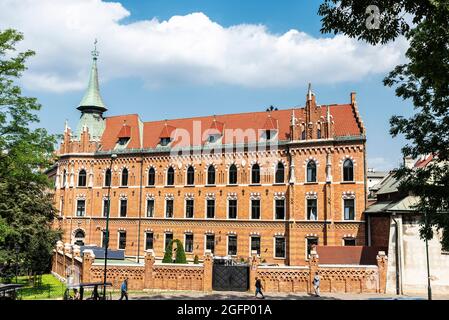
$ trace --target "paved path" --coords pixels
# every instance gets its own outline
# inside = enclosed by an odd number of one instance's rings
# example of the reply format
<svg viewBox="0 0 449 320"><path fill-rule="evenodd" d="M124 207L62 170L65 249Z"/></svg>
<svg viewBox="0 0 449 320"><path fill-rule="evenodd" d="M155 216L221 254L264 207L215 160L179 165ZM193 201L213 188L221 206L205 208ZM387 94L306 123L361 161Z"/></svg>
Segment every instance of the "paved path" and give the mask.
<svg viewBox="0 0 449 320"><path fill-rule="evenodd" d="M251 293L243 292L214 292L207 294L201 292L197 292L153 291L146 292L130 293L129 298L132 300L165 300L167 299L178 300L250 300L258 301L261 299L256 299ZM420 299L427 299L426 295L403 296L399 297L394 295L368 294L335 294L325 293L320 297L316 297L305 294L300 294L296 293L286 294L275 293L273 294L266 294L266 300L384 300L382 299L390 300L401 299L399 300ZM449 295L444 296L434 296L434 300L449 300ZM114 294L113 299L117 299L120 297L115 295Z"/></svg>

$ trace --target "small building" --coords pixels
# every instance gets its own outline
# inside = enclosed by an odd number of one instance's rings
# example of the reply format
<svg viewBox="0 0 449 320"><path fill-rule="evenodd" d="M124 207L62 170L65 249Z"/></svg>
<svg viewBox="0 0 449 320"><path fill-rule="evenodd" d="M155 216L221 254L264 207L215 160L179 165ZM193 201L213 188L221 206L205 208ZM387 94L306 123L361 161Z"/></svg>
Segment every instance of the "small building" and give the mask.
<svg viewBox="0 0 449 320"><path fill-rule="evenodd" d="M425 241L420 238L420 222L422 218L422 214L413 209L418 202L420 198L398 191L400 181L394 176L394 172L390 172L381 182L376 193L376 201L366 209L365 213L368 224L368 243L373 246L388 247L387 293L394 294L423 294L427 292L427 270ZM449 294L449 253L442 250L440 232L435 232L435 237L428 242L429 248L429 258L432 292L436 294ZM412 165L418 167L428 164L432 159L425 156Z"/></svg>

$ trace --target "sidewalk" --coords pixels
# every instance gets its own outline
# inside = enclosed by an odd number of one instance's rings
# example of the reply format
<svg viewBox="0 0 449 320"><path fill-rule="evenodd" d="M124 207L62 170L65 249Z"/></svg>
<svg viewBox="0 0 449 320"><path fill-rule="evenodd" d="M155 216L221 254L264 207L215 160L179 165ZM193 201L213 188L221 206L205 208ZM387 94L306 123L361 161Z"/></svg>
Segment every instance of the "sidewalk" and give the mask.
<svg viewBox="0 0 449 320"><path fill-rule="evenodd" d="M261 300L254 298L253 293L245 292L214 292L207 294L202 292L184 291L149 291L147 292L131 292L129 295L130 300L203 300ZM316 297L301 293L266 293L266 300L413 300L417 299L422 300L427 300L427 296L423 295L406 296L402 296L378 294L349 294L323 293L321 297ZM444 296L433 296L434 300L449 300L449 295ZM119 295L114 295L112 299L118 299Z"/></svg>

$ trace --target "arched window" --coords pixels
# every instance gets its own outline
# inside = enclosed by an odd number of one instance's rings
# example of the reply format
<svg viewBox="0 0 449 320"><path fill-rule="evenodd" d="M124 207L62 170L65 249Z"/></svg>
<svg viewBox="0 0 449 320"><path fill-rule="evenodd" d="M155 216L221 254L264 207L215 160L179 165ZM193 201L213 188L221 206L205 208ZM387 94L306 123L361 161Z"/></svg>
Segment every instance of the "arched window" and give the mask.
<svg viewBox="0 0 449 320"><path fill-rule="evenodd" d="M109 169L107 169L105 173L105 181L104 185L107 187L111 186L111 170Z"/></svg>
<svg viewBox="0 0 449 320"><path fill-rule="evenodd" d="M260 182L260 167L257 163L253 165L252 168L251 176L252 184L259 184Z"/></svg>
<svg viewBox="0 0 449 320"><path fill-rule="evenodd" d="M87 175L85 170L84 169L79 172L78 181L78 186L81 187L86 187L87 183Z"/></svg>
<svg viewBox="0 0 449 320"><path fill-rule="evenodd" d="M81 246L84 246L84 241L85 235L84 231L83 231L79 229L79 230L76 231L74 235L74 244Z"/></svg>
<svg viewBox="0 0 449 320"><path fill-rule="evenodd" d="M307 165L307 182L316 182L317 180L316 164L315 161L311 160L313 161L309 161Z"/></svg>
<svg viewBox="0 0 449 320"><path fill-rule="evenodd" d="M62 187L64 187L65 189L66 185L67 173L65 169L63 172L62 183Z"/></svg>
<svg viewBox="0 0 449 320"><path fill-rule="evenodd" d="M155 184L155 170L152 166L149 170L148 175L148 186L154 186Z"/></svg>
<svg viewBox="0 0 449 320"><path fill-rule="evenodd" d="M321 139L321 129L318 129L317 132L317 139Z"/></svg>
<svg viewBox="0 0 449 320"><path fill-rule="evenodd" d="M229 184L234 185L232 184L237 184L237 168L235 164L232 164L229 169Z"/></svg>
<svg viewBox="0 0 449 320"><path fill-rule="evenodd" d="M194 169L192 166L189 166L187 170L187 185L194 185L195 170Z"/></svg>
<svg viewBox="0 0 449 320"><path fill-rule="evenodd" d="M169 186L173 186L174 184L174 175L175 175L173 167L169 167L167 171L167 185Z"/></svg>
<svg viewBox="0 0 449 320"><path fill-rule="evenodd" d="M215 185L215 173L216 175L215 167L211 165L210 165L208 169L207 178L207 184L210 185Z"/></svg>
<svg viewBox="0 0 449 320"><path fill-rule="evenodd" d="M344 162L343 167L343 181L351 182L354 181L354 169L353 162L349 159L348 159Z"/></svg>
<svg viewBox="0 0 449 320"><path fill-rule="evenodd" d="M285 170L284 166L282 162L279 162L276 167L275 178L275 183L284 183L285 181Z"/></svg>
<svg viewBox="0 0 449 320"><path fill-rule="evenodd" d="M301 139L304 140L306 139L306 132L307 131L303 130L301 135Z"/></svg>
<svg viewBox="0 0 449 320"><path fill-rule="evenodd" d="M128 184L128 169L126 168L125 167L122 171L121 182L121 186L127 186Z"/></svg>

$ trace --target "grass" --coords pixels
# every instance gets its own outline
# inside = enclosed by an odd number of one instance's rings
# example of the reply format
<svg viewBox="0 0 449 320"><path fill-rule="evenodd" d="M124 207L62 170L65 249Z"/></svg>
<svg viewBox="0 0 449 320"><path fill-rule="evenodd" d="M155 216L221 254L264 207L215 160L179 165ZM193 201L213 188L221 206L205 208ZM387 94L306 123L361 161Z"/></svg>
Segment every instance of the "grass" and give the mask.
<svg viewBox="0 0 449 320"><path fill-rule="evenodd" d="M54 276L51 274L46 274L42 276L42 281L40 285L33 286L32 281L29 281L29 278L25 276L21 277L18 277L18 283L24 285L24 287L18 291L18 297L24 300L29 300L62 299L65 289L65 285L61 282ZM15 278L12 283L15 283Z"/></svg>

